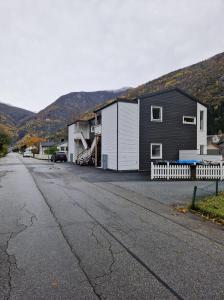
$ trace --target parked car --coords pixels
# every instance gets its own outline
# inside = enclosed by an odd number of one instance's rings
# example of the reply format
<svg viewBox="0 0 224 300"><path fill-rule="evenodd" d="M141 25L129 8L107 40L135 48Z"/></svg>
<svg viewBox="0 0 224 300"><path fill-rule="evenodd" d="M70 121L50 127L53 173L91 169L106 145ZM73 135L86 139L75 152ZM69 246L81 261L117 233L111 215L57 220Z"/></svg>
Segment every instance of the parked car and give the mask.
<svg viewBox="0 0 224 300"><path fill-rule="evenodd" d="M23 157L32 157L32 153L30 151L26 151L23 153Z"/></svg>
<svg viewBox="0 0 224 300"><path fill-rule="evenodd" d="M65 153L63 152L58 152L54 154L51 156L51 161L54 162L60 161L61 162L67 162L67 157Z"/></svg>

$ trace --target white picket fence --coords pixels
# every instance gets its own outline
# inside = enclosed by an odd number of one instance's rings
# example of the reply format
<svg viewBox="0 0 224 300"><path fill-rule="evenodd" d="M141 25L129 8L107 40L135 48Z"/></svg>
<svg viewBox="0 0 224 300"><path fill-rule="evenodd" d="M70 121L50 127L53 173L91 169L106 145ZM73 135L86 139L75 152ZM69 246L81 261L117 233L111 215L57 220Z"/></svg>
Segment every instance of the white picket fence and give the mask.
<svg viewBox="0 0 224 300"><path fill-rule="evenodd" d="M163 165L155 164L151 161L151 179L167 179L165 180L174 179L190 179L191 177L191 167L188 165L171 165L168 163ZM224 166L221 162L219 165L197 165L196 168L196 179L218 179L223 180L224 178Z"/></svg>
<svg viewBox="0 0 224 300"><path fill-rule="evenodd" d="M154 164L152 161L151 166L151 179L168 179L166 180L173 179L189 179L191 175L190 172L190 166L188 165L170 165L169 163L165 165Z"/></svg>
<svg viewBox="0 0 224 300"><path fill-rule="evenodd" d="M196 168L196 178L201 179L218 179L223 180L224 178L224 168L223 164L218 164L220 165L198 165Z"/></svg>

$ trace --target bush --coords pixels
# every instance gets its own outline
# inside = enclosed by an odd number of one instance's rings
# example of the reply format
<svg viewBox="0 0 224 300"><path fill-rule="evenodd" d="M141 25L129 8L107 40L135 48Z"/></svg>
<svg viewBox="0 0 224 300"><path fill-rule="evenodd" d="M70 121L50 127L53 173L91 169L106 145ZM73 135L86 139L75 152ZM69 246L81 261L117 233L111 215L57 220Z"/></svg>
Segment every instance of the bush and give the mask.
<svg viewBox="0 0 224 300"><path fill-rule="evenodd" d="M9 145L11 140L9 136L5 131L1 129L0 132L0 157L1 157L5 156L8 152L8 145Z"/></svg>
<svg viewBox="0 0 224 300"><path fill-rule="evenodd" d="M58 150L56 146L52 146L54 147L51 147L44 151L45 154L47 155L51 155L57 152Z"/></svg>

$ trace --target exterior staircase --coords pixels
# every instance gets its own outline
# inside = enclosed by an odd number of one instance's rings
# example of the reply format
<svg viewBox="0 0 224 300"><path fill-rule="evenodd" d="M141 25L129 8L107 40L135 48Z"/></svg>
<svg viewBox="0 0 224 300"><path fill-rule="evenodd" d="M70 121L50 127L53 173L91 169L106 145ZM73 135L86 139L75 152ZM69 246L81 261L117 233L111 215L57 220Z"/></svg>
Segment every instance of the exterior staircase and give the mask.
<svg viewBox="0 0 224 300"><path fill-rule="evenodd" d="M95 148L97 140L97 138L95 137L92 143L90 148L86 147L88 148L86 149L80 153L77 157L77 164L82 165L87 165L92 164L94 163L94 159L93 157L95 152Z"/></svg>

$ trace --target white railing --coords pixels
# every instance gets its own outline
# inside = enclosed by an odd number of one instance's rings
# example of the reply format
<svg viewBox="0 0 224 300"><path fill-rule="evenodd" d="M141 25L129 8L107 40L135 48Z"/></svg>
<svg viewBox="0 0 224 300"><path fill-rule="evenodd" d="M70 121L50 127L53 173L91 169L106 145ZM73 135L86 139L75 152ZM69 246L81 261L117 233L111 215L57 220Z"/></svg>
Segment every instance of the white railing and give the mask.
<svg viewBox="0 0 224 300"><path fill-rule="evenodd" d="M34 158L42 160L48 160L49 159L50 160L51 159L51 155L41 154L35 154Z"/></svg>
<svg viewBox="0 0 224 300"><path fill-rule="evenodd" d="M162 165L154 164L152 161L151 166L151 179L168 179L166 180L173 179L189 179L191 175L190 170L190 166L188 165L170 165L169 163Z"/></svg>
<svg viewBox="0 0 224 300"><path fill-rule="evenodd" d="M196 178L201 179L218 179L223 180L224 178L224 167L222 163L218 165L198 165L196 168Z"/></svg>
<svg viewBox="0 0 224 300"><path fill-rule="evenodd" d="M222 163L215 165L196 165L195 167L196 169L194 174L191 174L191 169L190 165L171 165L168 163L163 165L158 164L154 164L152 161L151 166L151 179L167 179L165 180L174 179L189 179L195 177L193 178L200 179L218 179L223 180L224 178L224 167L223 163Z"/></svg>
<svg viewBox="0 0 224 300"><path fill-rule="evenodd" d="M101 125L99 124L100 125L96 125L95 124L94 129L95 134L101 134Z"/></svg>

